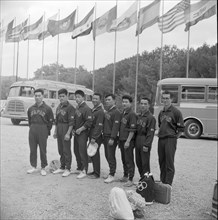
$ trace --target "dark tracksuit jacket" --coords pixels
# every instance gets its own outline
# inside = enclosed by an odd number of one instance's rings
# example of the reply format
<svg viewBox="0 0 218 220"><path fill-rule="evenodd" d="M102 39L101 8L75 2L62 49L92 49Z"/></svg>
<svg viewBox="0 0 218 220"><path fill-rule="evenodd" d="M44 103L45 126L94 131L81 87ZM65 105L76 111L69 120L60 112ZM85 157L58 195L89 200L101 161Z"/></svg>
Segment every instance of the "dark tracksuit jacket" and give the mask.
<svg viewBox="0 0 218 220"><path fill-rule="evenodd" d="M109 174L113 176L115 176L114 175L116 171L116 159L115 155L118 138L117 138L119 130L120 123L120 119L121 115L119 110L118 110L116 106L112 106L108 111L105 111L104 120L103 132L104 140L105 156L109 165L110 170ZM108 145L108 143L110 139L113 139L114 140L114 144L112 146Z"/></svg>
<svg viewBox="0 0 218 220"><path fill-rule="evenodd" d="M81 127L83 126L87 129L80 133L80 135L75 134L74 141L74 153L76 157L77 165L77 169L80 170L85 170L87 173L88 167L88 161L87 148L87 144L89 133L89 129L91 128L92 122L92 112L88 105L84 102L77 106L76 108L74 120L74 129L75 131Z"/></svg>
<svg viewBox="0 0 218 220"><path fill-rule="evenodd" d="M184 127L183 118L181 113L177 108L172 105L166 110L161 110L158 116L158 123L159 127L158 138L159 136L158 145L158 154L159 158L160 174L160 180L164 183L166 183L172 185L173 180L175 172L174 161L175 154L177 142L177 136L178 132L182 132L184 131Z"/></svg>
<svg viewBox="0 0 218 220"><path fill-rule="evenodd" d="M130 146L126 149L124 149L124 145L128 137L130 132L134 132L136 131L136 127L137 119L136 115L131 108L130 109L124 110L121 116L121 120L119 132L119 147L121 151L121 157L123 165L124 175L125 177L129 177L129 180L132 180L134 176L135 169L134 158L134 152L133 154L134 146L134 137L132 138L130 142Z"/></svg>
<svg viewBox="0 0 218 220"><path fill-rule="evenodd" d="M71 140L68 141L64 140L64 138L69 128L69 127L74 125L74 121L75 109L67 100L67 102L62 104L60 103L56 110L56 118L55 123L57 127L57 136L58 150L60 157L61 169L65 169L65 168L69 170L71 169L72 158L71 147Z"/></svg>
<svg viewBox="0 0 218 220"><path fill-rule="evenodd" d="M137 127L135 145L136 146L135 150L136 158L136 162L140 176L141 178L146 172L150 172L150 151L151 149L154 136L156 124L156 120L154 116L152 115L150 111L148 111L144 113L145 114L140 113L137 118ZM148 148L148 152L144 152L143 150L143 146L147 147Z"/></svg>
<svg viewBox="0 0 218 220"><path fill-rule="evenodd" d="M46 150L47 144L47 139L49 134L50 136L50 131L52 127L53 121L54 123L54 118L52 110L48 105L43 102L42 105L38 106L35 104L29 108L27 113L28 117L29 125L30 129L29 130L29 136L30 156L30 163L32 167L37 167L37 147L39 144L41 163L41 168L45 168L47 165L47 154L46 156L47 148Z"/></svg>
<svg viewBox="0 0 218 220"><path fill-rule="evenodd" d="M89 133L90 140L94 138L99 147L98 148L96 154L92 157L91 158L93 165L94 175L98 176L99 178L100 174L100 155L99 150L103 140L102 139L102 135L104 119L104 111L101 104L95 108L92 109L92 119L93 117L92 125L90 131L90 135Z"/></svg>

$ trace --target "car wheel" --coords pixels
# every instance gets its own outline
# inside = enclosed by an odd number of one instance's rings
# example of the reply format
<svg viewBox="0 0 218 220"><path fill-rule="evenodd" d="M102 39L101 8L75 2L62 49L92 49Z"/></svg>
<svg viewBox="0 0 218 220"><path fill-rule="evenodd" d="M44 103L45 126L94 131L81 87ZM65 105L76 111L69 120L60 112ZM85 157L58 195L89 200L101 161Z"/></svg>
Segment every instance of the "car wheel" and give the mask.
<svg viewBox="0 0 218 220"><path fill-rule="evenodd" d="M202 128L201 124L196 120L190 119L186 121L184 125L185 125L185 128L184 133L186 137L186 138L193 139L197 139L201 136L202 132Z"/></svg>

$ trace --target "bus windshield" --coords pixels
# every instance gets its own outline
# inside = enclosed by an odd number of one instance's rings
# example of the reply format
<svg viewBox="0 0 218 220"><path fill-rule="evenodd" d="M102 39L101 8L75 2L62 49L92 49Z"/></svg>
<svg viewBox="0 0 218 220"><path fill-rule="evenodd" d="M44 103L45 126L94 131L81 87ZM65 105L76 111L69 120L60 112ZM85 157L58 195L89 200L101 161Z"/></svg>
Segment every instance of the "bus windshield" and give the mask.
<svg viewBox="0 0 218 220"><path fill-rule="evenodd" d="M34 88L29 86L14 86L16 87L11 87L10 90L9 95L7 96L12 97L16 97L20 96L25 97L33 97L34 95Z"/></svg>

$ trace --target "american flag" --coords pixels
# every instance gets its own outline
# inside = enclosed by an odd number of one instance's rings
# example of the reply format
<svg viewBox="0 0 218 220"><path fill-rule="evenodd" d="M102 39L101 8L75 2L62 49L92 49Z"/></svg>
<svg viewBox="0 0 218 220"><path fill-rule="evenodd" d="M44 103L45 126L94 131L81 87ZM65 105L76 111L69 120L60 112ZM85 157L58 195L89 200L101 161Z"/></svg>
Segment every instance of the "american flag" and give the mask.
<svg viewBox="0 0 218 220"><path fill-rule="evenodd" d="M183 0L180 2L165 14L159 18L158 24L159 28L162 32L163 33L167 33L171 31L178 26L184 23L185 23L185 17L184 13L185 9L189 7L190 5L190 0Z"/></svg>

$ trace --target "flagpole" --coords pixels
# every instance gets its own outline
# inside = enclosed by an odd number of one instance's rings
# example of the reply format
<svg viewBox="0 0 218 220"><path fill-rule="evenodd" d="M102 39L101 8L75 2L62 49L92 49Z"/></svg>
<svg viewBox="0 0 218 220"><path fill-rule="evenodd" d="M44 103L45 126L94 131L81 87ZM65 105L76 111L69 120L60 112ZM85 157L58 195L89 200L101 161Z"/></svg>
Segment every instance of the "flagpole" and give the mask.
<svg viewBox="0 0 218 220"><path fill-rule="evenodd" d="M44 38L43 36L42 47L42 67L40 68L43 68L44 62ZM43 32L45 29L45 11L44 13L44 17L43 21L44 19L43 24L44 25ZM43 79L43 74L41 74L41 78Z"/></svg>
<svg viewBox="0 0 218 220"><path fill-rule="evenodd" d="M96 39L94 36L94 45L93 60L93 73L92 80L93 78L92 87L93 92L95 88L95 55L96 43ZM96 19L97 5L95 1L95 21Z"/></svg>
<svg viewBox="0 0 218 220"><path fill-rule="evenodd" d="M29 66L29 39L28 37L27 46L27 78L28 80ZM30 24L30 14L29 16L29 26Z"/></svg>
<svg viewBox="0 0 218 220"><path fill-rule="evenodd" d="M116 69L116 50L117 36L117 29L115 29L115 38L114 53L114 62L113 77L113 89L112 90L114 95L115 93L115 83ZM116 0L116 10L117 8L118 3L117 5L118 1L119 0Z"/></svg>
<svg viewBox="0 0 218 220"><path fill-rule="evenodd" d="M2 64L3 50L3 42L4 38L3 40L4 36L4 31L3 34L0 39L1 39L1 43L0 58L0 77L2 74ZM2 20L1 25L2 23L1 28L1 30L3 30L4 22L4 20Z"/></svg>
<svg viewBox="0 0 218 220"><path fill-rule="evenodd" d="M160 77L160 81L162 78L162 73L163 69L162 71L163 67L162 69L163 61L163 33L161 30L161 47L160 62L160 72L159 73ZM164 13L164 0L162 0L162 17ZM163 18L162 20L162 28L163 26Z"/></svg>
<svg viewBox="0 0 218 220"><path fill-rule="evenodd" d="M135 104L134 109L136 113L137 110L137 99L138 83L138 71L139 67L138 69L139 63L139 35L140 35L138 32L137 39L137 54L136 67L136 71L135 86ZM140 27L140 23L139 14L138 14L137 19L137 23L138 27ZM140 5L141 1L139 0L138 7L137 7L138 9L138 13L139 13L140 9Z"/></svg>
<svg viewBox="0 0 218 220"><path fill-rule="evenodd" d="M57 66L56 81L60 80L59 79L59 32L58 30L57 43ZM60 8L58 11L58 22L60 19ZM58 27L59 29L59 26Z"/></svg>
<svg viewBox="0 0 218 220"><path fill-rule="evenodd" d="M15 75L15 60L16 46L16 42L14 42L14 46L13 57L13 78ZM14 26L16 26L16 16L14 19L15 23L14 21Z"/></svg>
<svg viewBox="0 0 218 220"><path fill-rule="evenodd" d="M19 53L19 40L17 43L17 57L16 70L16 83L18 79L18 67Z"/></svg>
<svg viewBox="0 0 218 220"><path fill-rule="evenodd" d="M190 40L190 29L189 27L188 34L188 39L187 54L186 69L186 78L190 77L189 76L189 54Z"/></svg>
<svg viewBox="0 0 218 220"><path fill-rule="evenodd" d="M77 65L77 43L78 39L76 38L75 52L75 64L74 77L74 84L76 84L77 79L76 74L77 76L77 69L76 71ZM78 5L77 7L77 25L78 23Z"/></svg>

